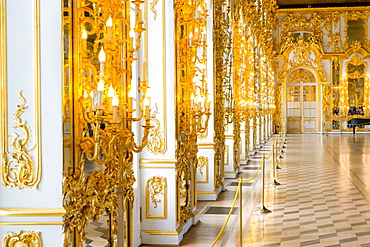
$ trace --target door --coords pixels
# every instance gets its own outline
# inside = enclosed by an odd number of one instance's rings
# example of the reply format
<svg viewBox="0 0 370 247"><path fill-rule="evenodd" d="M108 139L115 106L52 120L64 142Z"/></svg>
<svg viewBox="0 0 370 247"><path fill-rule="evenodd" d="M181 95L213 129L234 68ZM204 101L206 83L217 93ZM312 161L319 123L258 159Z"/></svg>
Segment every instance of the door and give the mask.
<svg viewBox="0 0 370 247"><path fill-rule="evenodd" d="M310 71L303 69L299 69L292 72L293 75L289 77L287 88L287 121L288 133L313 133L317 132L317 93L315 79L313 75Z"/></svg>

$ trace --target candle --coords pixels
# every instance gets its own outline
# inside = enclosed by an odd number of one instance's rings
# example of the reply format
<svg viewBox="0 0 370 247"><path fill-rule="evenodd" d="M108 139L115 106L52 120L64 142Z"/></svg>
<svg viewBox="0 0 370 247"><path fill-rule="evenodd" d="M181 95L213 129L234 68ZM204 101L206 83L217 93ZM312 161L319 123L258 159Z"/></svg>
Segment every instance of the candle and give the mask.
<svg viewBox="0 0 370 247"><path fill-rule="evenodd" d="M193 36L192 32L190 32L189 37L189 43L191 47L192 45L192 40Z"/></svg>
<svg viewBox="0 0 370 247"><path fill-rule="evenodd" d="M112 98L114 97L115 93L114 89L113 88L111 84L108 90L108 109L111 110L112 110Z"/></svg>
<svg viewBox="0 0 370 247"><path fill-rule="evenodd" d="M144 107L146 108L145 117L146 120L149 120L150 117L149 112L149 106Z"/></svg>
<svg viewBox="0 0 370 247"><path fill-rule="evenodd" d="M111 84L108 90L108 97L114 98L113 97L115 96L115 92Z"/></svg>
<svg viewBox="0 0 370 247"><path fill-rule="evenodd" d="M104 64L106 60L106 56L103 48L103 46L99 53L100 70L100 75L103 76L104 74Z"/></svg>
<svg viewBox="0 0 370 247"><path fill-rule="evenodd" d="M95 98L96 100L95 96L95 92L93 91L91 91L90 94L92 105L93 107L95 104Z"/></svg>
<svg viewBox="0 0 370 247"><path fill-rule="evenodd" d="M148 97L145 97L143 103L143 104L145 108L145 117L148 121L149 117L149 113L150 101Z"/></svg>
<svg viewBox="0 0 370 247"><path fill-rule="evenodd" d="M101 106L102 102L102 96L104 89L104 81L103 83L102 79L100 79L97 87L97 102L98 106Z"/></svg>
<svg viewBox="0 0 370 247"><path fill-rule="evenodd" d="M147 76L148 73L147 68L147 64L145 60L144 63L142 65L142 75L143 81L148 81L148 77Z"/></svg>
<svg viewBox="0 0 370 247"><path fill-rule="evenodd" d="M106 23L107 31L107 35L109 40L113 39L112 38L112 30L113 22L111 17L110 15Z"/></svg>
<svg viewBox="0 0 370 247"><path fill-rule="evenodd" d="M194 36L195 40L198 40L198 30L199 32L198 27L195 27L194 32Z"/></svg>
<svg viewBox="0 0 370 247"><path fill-rule="evenodd" d="M118 110L119 100L117 95L114 95L112 100L113 110L113 120L116 121L118 120Z"/></svg>

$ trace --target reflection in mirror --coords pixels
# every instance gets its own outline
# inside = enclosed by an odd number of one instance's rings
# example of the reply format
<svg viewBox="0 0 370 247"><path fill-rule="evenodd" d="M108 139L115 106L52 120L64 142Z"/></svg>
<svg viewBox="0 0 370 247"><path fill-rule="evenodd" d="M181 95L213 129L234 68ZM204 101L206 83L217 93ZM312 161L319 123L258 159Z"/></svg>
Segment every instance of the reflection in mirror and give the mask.
<svg viewBox="0 0 370 247"><path fill-rule="evenodd" d="M364 115L364 108L365 104L364 93L365 86L366 70L366 63L356 53L352 58L347 64L347 81L348 89L347 87L348 93L348 116L357 115Z"/></svg>
<svg viewBox="0 0 370 247"><path fill-rule="evenodd" d="M356 20L348 20L348 27L347 31L348 43L355 41L363 42L364 41L365 33L365 20L363 19L358 19Z"/></svg>
<svg viewBox="0 0 370 247"><path fill-rule="evenodd" d="M64 206L67 212L64 229L65 235L65 246L116 246L117 242L115 230L112 226L113 218L112 208L115 208L115 200L110 200L109 197L114 198L114 188L108 185L104 174L105 166L94 161L89 161L87 156L91 154L86 152L90 144L85 144L86 149L82 150L82 140L89 138L93 138L93 130L96 129L95 123L89 123L78 114L75 113L81 111L81 106L78 99L81 92L81 77L93 79L99 65L96 53L90 55L90 62L82 61L81 56L73 56L73 54L80 54L80 45L79 38L85 39L84 35L77 34L79 24L78 23L75 15L78 8L81 4L86 6L84 14L85 24L85 28L88 32L92 31L91 25L88 20L93 10L93 5L89 0L82 4L83 0L76 1L68 0L64 0L63 19L64 68L63 87L63 102L64 164L63 171L65 183L63 187L65 197ZM93 50L96 45L97 34L86 35L86 45L83 49ZM76 73L84 62L86 62L86 70L81 74ZM98 160L104 160L104 154L100 150ZM99 128L104 130L104 123L101 123Z"/></svg>
<svg viewBox="0 0 370 247"><path fill-rule="evenodd" d="M339 63L338 59L334 59L332 63L332 114L335 115L339 115L340 111L340 87L339 89L340 81L340 72Z"/></svg>
<svg viewBox="0 0 370 247"><path fill-rule="evenodd" d="M348 96L349 110L348 115L362 115L364 114L363 110L364 102L364 78L348 78Z"/></svg>
<svg viewBox="0 0 370 247"><path fill-rule="evenodd" d="M71 16L70 11L70 4L68 0L64 0L63 23L63 33L64 63L63 86L63 90L62 94L63 100L63 131L64 135L63 139L64 147L63 153L64 157L64 161L63 174L66 175L71 168L72 170L71 143L71 120L72 116L71 111L71 105L70 94L71 90L70 83L71 79L70 72L70 45L71 45L70 41L71 31L70 20Z"/></svg>

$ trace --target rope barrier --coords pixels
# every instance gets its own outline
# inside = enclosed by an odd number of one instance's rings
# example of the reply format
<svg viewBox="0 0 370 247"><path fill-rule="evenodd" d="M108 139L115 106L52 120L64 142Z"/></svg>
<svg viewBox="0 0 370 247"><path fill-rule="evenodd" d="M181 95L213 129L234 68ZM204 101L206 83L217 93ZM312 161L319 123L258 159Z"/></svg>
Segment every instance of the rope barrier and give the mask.
<svg viewBox="0 0 370 247"><path fill-rule="evenodd" d="M263 166L262 189L262 207L260 211L262 213L270 213L271 211L264 207L264 188L265 172L264 174L265 166L265 160L270 159L272 154L273 176L274 180L273 185L278 185L281 183L276 182L276 176L275 163L277 159L278 154L276 151L276 158L275 155L275 148L278 148L278 144L281 145L283 141L283 133L279 133L279 137L276 137L271 149L268 159L263 155L258 167L256 171L252 177L248 179L239 178L239 182L230 210L224 223L219 233L214 241L211 246L212 247L216 244L219 239L224 231L228 223L237 200L239 194L240 196L240 246L242 246L242 183L249 182L253 180L258 174ZM281 152L282 148L280 151Z"/></svg>
<svg viewBox="0 0 370 247"><path fill-rule="evenodd" d="M238 194L240 190L241 183L240 181L234 198L234 199L228 215L224 224L221 230L218 235L214 241L211 246L212 247L215 245L222 234L230 218L232 212L234 208Z"/></svg>

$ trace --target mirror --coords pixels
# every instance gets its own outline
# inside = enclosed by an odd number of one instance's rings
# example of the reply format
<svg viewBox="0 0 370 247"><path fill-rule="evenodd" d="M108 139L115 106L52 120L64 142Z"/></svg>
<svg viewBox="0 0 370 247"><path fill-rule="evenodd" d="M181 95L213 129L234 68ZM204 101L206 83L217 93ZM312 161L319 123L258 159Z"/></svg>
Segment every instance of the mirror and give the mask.
<svg viewBox="0 0 370 247"><path fill-rule="evenodd" d="M358 19L356 20L348 20L347 24L348 26L347 31L348 43L355 41L363 42L364 41L365 33L365 27L366 27L364 19Z"/></svg>
<svg viewBox="0 0 370 247"><path fill-rule="evenodd" d="M365 86L366 70L366 64L360 56L356 53L352 58L347 64L347 69L346 67L347 72L348 98L348 116L357 115L364 115L364 108L365 104L364 93Z"/></svg>

